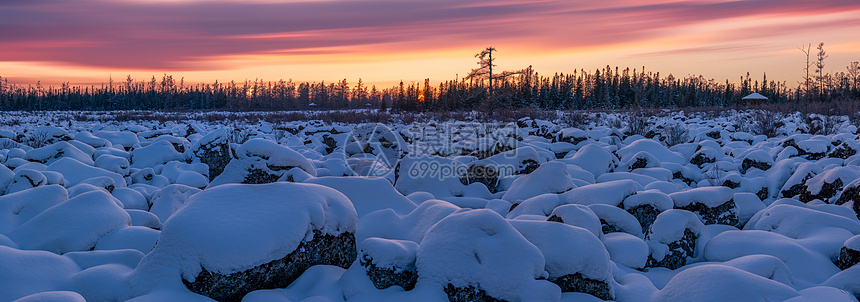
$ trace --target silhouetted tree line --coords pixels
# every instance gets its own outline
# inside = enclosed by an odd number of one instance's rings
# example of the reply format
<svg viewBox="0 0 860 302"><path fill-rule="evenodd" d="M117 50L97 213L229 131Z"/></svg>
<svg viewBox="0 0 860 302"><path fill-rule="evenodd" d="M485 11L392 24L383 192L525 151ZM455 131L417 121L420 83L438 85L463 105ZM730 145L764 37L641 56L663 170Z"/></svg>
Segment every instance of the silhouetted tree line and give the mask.
<svg viewBox="0 0 860 302"><path fill-rule="evenodd" d="M345 80L333 83L321 82L266 81L260 80L237 82L189 85L166 74L160 80L153 77L147 81L137 81L129 77L119 83L113 81L97 86L72 86L67 83L55 86L9 84L7 79L0 78L0 110L289 110L312 109L379 108L412 111L465 110L491 110L500 108L583 109L619 109L705 107L724 107L738 104L743 96L756 92L766 96L774 103L811 101L824 102L860 99L858 80L859 67L856 62L847 67L847 72L819 75L792 88L785 82L769 81L765 74L760 80L751 78L748 73L737 83L716 81L699 75L680 78L640 69L621 69L608 67L591 72L583 70L542 76L529 67L511 76L493 79L491 90L488 79L460 78L432 85L427 78L422 83L410 82L383 89L365 85L361 79L353 86Z"/></svg>

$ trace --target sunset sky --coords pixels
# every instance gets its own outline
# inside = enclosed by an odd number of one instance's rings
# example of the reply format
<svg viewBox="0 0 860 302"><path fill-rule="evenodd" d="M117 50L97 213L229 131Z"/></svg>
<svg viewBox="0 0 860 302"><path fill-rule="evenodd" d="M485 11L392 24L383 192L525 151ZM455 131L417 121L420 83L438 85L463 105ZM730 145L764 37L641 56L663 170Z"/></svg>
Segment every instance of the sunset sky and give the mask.
<svg viewBox="0 0 860 302"><path fill-rule="evenodd" d="M827 72L844 71L849 62L860 61L860 0L808 0L682 1L662 0L542 1L517 0L487 1L465 0L280 0L258 1L218 0L0 0L0 75L15 83L60 83L85 84L124 80L127 74L140 81L168 73L189 83L254 79L308 81L333 81L345 78L353 85L360 77L366 83L389 86L401 80L420 82L429 77L433 83L461 76L477 65L473 55L488 46L495 46L498 69L519 69L532 65L539 73L570 72L576 69L593 70L607 65L646 69L676 76L701 74L710 79L736 81L748 71L757 80L766 71L769 79L785 81L794 87L800 79L805 60L797 46L825 42Z"/></svg>

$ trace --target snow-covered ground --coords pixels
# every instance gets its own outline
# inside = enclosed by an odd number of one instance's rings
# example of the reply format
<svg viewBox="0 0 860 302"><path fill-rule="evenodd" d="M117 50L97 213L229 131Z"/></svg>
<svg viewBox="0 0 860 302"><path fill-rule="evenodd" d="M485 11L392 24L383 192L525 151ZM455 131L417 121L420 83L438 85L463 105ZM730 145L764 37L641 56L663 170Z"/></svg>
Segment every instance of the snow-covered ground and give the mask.
<svg viewBox="0 0 860 302"><path fill-rule="evenodd" d="M64 113L5 113L0 116L0 278L0 301L480 301L857 301L860 291L860 159L857 129L846 119L812 119L796 114L780 117L775 138L744 131L762 132L754 111L721 115L675 113L647 118L644 129L624 114L588 113L588 122L572 126L563 121L524 119L510 123L439 121L404 124L328 124L317 121L276 123L74 121ZM823 122L839 122L832 134L817 130Z"/></svg>

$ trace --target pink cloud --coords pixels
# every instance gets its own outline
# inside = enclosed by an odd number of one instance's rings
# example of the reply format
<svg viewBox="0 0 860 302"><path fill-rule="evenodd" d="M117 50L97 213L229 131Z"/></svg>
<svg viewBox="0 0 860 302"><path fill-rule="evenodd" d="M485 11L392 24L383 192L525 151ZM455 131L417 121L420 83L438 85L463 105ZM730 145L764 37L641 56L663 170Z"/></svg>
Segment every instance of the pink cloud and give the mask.
<svg viewBox="0 0 860 302"><path fill-rule="evenodd" d="M755 0L720 2L702 1L660 2L524 1L365 1L343 0L316 2L259 3L215 2L150 3L88 0L72 2L55 0L17 1L0 1L0 61L49 61L86 66L154 70L210 70L227 67L209 60L223 56L250 54L309 55L342 54L345 49L382 43L415 42L416 49L444 49L503 40L561 48L608 45L625 42L646 41L666 35L665 30L701 22L740 17L809 15L860 10L860 3L855 0ZM773 27L759 33L740 33L751 36L803 29L804 23L791 27ZM672 53L709 52L715 49L692 46ZM815 23L822 28L839 28L839 24Z"/></svg>

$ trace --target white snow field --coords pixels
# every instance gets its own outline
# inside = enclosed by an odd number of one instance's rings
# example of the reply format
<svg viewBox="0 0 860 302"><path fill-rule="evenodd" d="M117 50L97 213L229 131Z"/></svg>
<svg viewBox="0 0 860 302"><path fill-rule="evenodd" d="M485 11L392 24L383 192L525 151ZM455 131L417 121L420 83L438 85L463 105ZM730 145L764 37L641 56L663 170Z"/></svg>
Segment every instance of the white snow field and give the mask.
<svg viewBox="0 0 860 302"><path fill-rule="evenodd" d="M244 301L248 302L431 301L858 301L860 289L860 135L848 119L790 114L779 117L775 136L756 135L760 112L688 113L666 111L636 127L634 117L618 113L585 113L589 121L572 125L562 118L552 121L525 118L512 123L480 123L464 121L376 124L327 123L312 121L281 123L189 120L178 122L79 122L69 113L2 113L0 121L0 301ZM821 127L821 122L839 122L838 127Z"/></svg>

